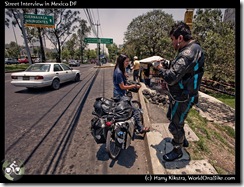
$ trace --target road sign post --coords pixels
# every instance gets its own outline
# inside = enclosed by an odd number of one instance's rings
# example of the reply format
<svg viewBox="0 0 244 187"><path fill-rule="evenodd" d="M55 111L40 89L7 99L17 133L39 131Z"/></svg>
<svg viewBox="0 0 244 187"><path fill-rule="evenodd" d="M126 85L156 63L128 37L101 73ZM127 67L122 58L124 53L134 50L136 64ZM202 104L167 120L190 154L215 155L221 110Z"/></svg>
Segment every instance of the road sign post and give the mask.
<svg viewBox="0 0 244 187"><path fill-rule="evenodd" d="M32 64L30 51L29 48L27 39L26 35L26 31L24 27L24 15L20 13L19 15L21 22L21 26L23 29L23 33L22 31L23 35L23 36L25 44L27 54L28 58L28 61L30 65Z"/></svg>
<svg viewBox="0 0 244 187"><path fill-rule="evenodd" d="M113 39L111 38L85 38L84 41L86 43L97 43L98 45L98 62L99 66L101 66L100 59L100 44L113 44Z"/></svg>
<svg viewBox="0 0 244 187"><path fill-rule="evenodd" d="M24 24L25 26L38 27L42 27L55 28L54 20L53 16L44 15L30 14L24 14Z"/></svg>
<svg viewBox="0 0 244 187"><path fill-rule="evenodd" d="M192 23L193 17L194 9L187 9L185 13L184 21L190 28L191 31L192 29Z"/></svg>

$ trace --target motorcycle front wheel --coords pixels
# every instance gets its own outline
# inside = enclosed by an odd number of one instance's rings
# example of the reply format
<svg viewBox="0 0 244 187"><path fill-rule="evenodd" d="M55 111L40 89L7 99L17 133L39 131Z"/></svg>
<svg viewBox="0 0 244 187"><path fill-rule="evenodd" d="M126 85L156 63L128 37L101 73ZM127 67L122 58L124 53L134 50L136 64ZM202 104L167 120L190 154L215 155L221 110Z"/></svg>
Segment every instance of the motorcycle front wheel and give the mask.
<svg viewBox="0 0 244 187"><path fill-rule="evenodd" d="M121 147L118 147L115 143L114 138L112 138L112 133L110 129L107 133L106 142L106 151L109 155L109 157L113 159L117 159L118 155L119 156L121 149Z"/></svg>

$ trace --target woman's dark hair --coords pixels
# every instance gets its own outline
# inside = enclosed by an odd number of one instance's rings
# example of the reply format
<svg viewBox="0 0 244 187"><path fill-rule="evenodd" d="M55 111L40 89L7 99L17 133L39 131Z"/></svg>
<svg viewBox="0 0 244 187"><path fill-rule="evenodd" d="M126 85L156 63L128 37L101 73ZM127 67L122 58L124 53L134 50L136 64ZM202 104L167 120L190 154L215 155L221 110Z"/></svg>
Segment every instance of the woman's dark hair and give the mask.
<svg viewBox="0 0 244 187"><path fill-rule="evenodd" d="M117 58L116 64L114 70L118 67L119 67L119 68L122 72L124 75L125 73L124 60L125 62L126 58L130 58L125 54L120 54Z"/></svg>
<svg viewBox="0 0 244 187"><path fill-rule="evenodd" d="M184 41L190 41L188 40L192 39L190 28L187 24L181 21L181 22L175 24L172 28L169 34L170 36L172 35L177 39L181 34L183 37Z"/></svg>

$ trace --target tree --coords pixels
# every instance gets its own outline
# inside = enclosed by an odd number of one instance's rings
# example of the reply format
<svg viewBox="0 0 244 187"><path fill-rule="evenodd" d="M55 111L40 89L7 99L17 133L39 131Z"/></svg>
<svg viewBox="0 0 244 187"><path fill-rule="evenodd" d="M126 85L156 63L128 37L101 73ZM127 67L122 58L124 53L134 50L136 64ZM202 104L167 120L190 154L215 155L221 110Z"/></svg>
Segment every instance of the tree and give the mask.
<svg viewBox="0 0 244 187"><path fill-rule="evenodd" d="M17 42L13 42L13 40L11 43L6 46L5 47L6 51L5 49L5 57L16 58L18 58L19 52L19 46L15 43Z"/></svg>
<svg viewBox="0 0 244 187"><path fill-rule="evenodd" d="M80 19L81 18L77 15L81 12L77 11L72 11L70 8L69 10L61 8L59 9L53 8L49 9L45 9L45 15L50 15L54 16L55 29L51 28L45 29L45 35L50 41L54 46L57 52L56 62L61 62L61 51L62 47L67 39L78 27L76 23L78 23Z"/></svg>
<svg viewBox="0 0 244 187"><path fill-rule="evenodd" d="M117 54L119 51L119 50L118 46L114 43L112 44L106 44L107 50L108 48L109 57L110 61L111 61L115 62L116 60Z"/></svg>
<svg viewBox="0 0 244 187"><path fill-rule="evenodd" d="M64 47L62 50L62 60L65 60L63 59L68 60L70 56L68 55L70 54L68 49Z"/></svg>
<svg viewBox="0 0 244 187"><path fill-rule="evenodd" d="M21 20L21 15L23 15L23 14L31 12L31 9L23 8L24 9L14 8L9 8L5 10L5 24L8 28L11 25L15 26L14 27L18 26L21 31L23 36L24 36L25 28L22 27ZM30 52L28 46L28 42L26 42L26 51L29 57L30 55L31 57ZM29 35L29 32L25 33L27 34L26 39L31 37L33 36Z"/></svg>
<svg viewBox="0 0 244 187"><path fill-rule="evenodd" d="M235 48L235 30L232 24L228 23L222 22L222 14L220 10L216 9L198 9L194 17L193 26L193 36L199 41L203 48L205 53L205 71L207 76L214 80L218 81L231 82L235 82L235 57L236 53Z"/></svg>
<svg viewBox="0 0 244 187"><path fill-rule="evenodd" d="M77 36L76 34L72 34L71 38L65 43L65 47L69 52L69 58L74 59L75 59L75 50L78 45L77 40Z"/></svg>
<svg viewBox="0 0 244 187"><path fill-rule="evenodd" d="M95 60L93 60L97 58L97 54L96 49L94 50L87 49L89 50L85 50L84 52L84 56L88 61L89 59L91 63L95 63Z"/></svg>
<svg viewBox="0 0 244 187"><path fill-rule="evenodd" d="M160 55L166 58L173 58L174 52L170 43L169 32L174 22L172 15L170 15L161 10L154 10L135 18L132 21L127 28L124 39L124 50L128 53L134 53L133 56L136 55L140 58L156 55Z"/></svg>
<svg viewBox="0 0 244 187"><path fill-rule="evenodd" d="M27 13L30 14L41 14L43 13L43 9L36 9L38 8L32 9L25 9L27 8L20 9L16 9L10 8L6 10L5 24L8 28L11 23L14 27L18 26L22 33L22 35L24 31L23 29L27 30L26 31L28 44L29 42L30 44L34 41L39 41L40 43L40 49L39 51L42 57L42 61L46 61L45 54L42 39L42 29L40 28L30 27L22 28L21 23L20 16L18 15Z"/></svg>
<svg viewBox="0 0 244 187"><path fill-rule="evenodd" d="M225 34L223 35L219 33L216 33L212 31L208 31L205 42L203 44L203 48L205 49L206 55L206 70L211 77L211 79L218 81L231 82L235 82L235 38L233 29L227 27L223 27Z"/></svg>
<svg viewBox="0 0 244 187"><path fill-rule="evenodd" d="M79 28L81 28L77 30L77 34L80 48L80 56L81 62L83 62L84 50L88 44L84 42L84 40L88 35L89 33L90 35L91 29L92 28L87 26L87 21L86 21L82 19L82 20L79 21Z"/></svg>
<svg viewBox="0 0 244 187"><path fill-rule="evenodd" d="M207 32L211 30L212 31L218 33L222 29L219 27L222 22L222 13L220 9L197 9L193 19L193 30L192 32L194 36L195 34L194 38L195 38L199 41L205 41L207 34Z"/></svg>

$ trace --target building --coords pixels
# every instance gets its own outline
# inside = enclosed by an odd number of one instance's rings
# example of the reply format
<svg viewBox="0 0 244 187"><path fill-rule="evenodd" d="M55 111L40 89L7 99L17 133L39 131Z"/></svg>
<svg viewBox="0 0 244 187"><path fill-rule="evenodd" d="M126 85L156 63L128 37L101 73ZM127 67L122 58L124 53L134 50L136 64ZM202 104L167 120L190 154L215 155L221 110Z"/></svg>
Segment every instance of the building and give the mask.
<svg viewBox="0 0 244 187"><path fill-rule="evenodd" d="M224 17L223 22L230 22L234 24L235 24L235 9L233 8L227 8L224 13Z"/></svg>

